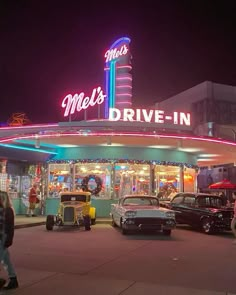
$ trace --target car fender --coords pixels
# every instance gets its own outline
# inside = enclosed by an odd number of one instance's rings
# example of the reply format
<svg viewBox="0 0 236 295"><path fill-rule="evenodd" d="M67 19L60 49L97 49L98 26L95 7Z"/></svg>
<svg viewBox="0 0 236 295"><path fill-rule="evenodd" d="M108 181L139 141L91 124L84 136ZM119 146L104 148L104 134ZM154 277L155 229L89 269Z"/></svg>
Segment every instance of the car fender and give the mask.
<svg viewBox="0 0 236 295"><path fill-rule="evenodd" d="M96 217L96 208L94 207L90 207L89 214L91 219L95 219Z"/></svg>

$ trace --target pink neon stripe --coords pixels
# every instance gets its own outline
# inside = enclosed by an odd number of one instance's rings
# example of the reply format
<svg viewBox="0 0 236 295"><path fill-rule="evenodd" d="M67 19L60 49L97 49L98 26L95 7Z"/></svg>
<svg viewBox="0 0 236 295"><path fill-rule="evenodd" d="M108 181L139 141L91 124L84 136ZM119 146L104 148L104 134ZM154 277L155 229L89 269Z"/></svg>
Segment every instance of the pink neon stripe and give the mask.
<svg viewBox="0 0 236 295"><path fill-rule="evenodd" d="M116 102L116 104L131 104L129 105L133 104L130 102L124 101L126 102L122 102L118 101L120 102Z"/></svg>
<svg viewBox="0 0 236 295"><path fill-rule="evenodd" d="M125 68L133 69L132 68L132 66L126 65L122 66L117 66L116 69Z"/></svg>
<svg viewBox="0 0 236 295"><path fill-rule="evenodd" d="M132 88L132 86L128 85L119 85L121 86L116 86L116 88Z"/></svg>
<svg viewBox="0 0 236 295"><path fill-rule="evenodd" d="M116 80L128 80L132 81L132 78L128 77L117 77Z"/></svg>
<svg viewBox="0 0 236 295"><path fill-rule="evenodd" d="M58 124L54 123L55 124L44 124L32 125L16 126L4 127L0 127L0 131L3 130L8 130L21 129L25 129L40 128L51 127L49 128L54 127L58 127Z"/></svg>
<svg viewBox="0 0 236 295"><path fill-rule="evenodd" d="M183 135L179 135L171 134L167 135L161 134L146 133L138 132L139 133L131 132L115 132L111 131L113 132L92 132L86 133L86 136L125 136L130 137L128 136L139 137L156 138L156 136L160 137L161 138L184 139L188 139L200 141L216 143L228 145L232 146L236 146L236 142L226 141L227 140L222 140L215 138L210 138L198 137ZM55 133L38 135L38 138L53 138L57 137L74 136L84 136L83 132L80 133L76 132L66 132L62 133L56 132ZM0 139L0 143L23 139L35 139L35 134L31 134L29 135L9 137L8 137ZM103 121L110 121L108 120L100 120ZM96 120L90 120L93 121L98 121Z"/></svg>
<svg viewBox="0 0 236 295"><path fill-rule="evenodd" d="M131 98L132 95L128 93L124 93L122 94L116 94L116 96L130 96Z"/></svg>

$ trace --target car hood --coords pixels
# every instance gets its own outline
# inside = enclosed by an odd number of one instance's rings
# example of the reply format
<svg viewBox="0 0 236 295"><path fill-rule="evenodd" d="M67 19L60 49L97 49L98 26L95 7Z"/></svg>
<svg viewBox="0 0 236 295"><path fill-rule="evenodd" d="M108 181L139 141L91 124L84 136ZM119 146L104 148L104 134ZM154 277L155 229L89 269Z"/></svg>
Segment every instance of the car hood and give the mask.
<svg viewBox="0 0 236 295"><path fill-rule="evenodd" d="M139 205L141 206L125 206L125 211L131 211L129 210L136 211L136 217L161 217L166 218L166 213L169 212L175 212L172 210L168 210L170 209L160 207L152 206L145 206Z"/></svg>
<svg viewBox="0 0 236 295"><path fill-rule="evenodd" d="M218 212L222 213L233 212L233 208L205 208L203 209L209 211L207 212L216 213L220 213Z"/></svg>

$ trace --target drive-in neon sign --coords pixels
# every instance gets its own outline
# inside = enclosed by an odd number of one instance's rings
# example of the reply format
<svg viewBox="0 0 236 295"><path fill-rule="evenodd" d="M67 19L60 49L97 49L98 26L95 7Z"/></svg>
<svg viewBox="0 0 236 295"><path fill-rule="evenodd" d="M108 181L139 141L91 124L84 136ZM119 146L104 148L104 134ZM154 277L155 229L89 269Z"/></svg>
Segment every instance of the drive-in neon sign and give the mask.
<svg viewBox="0 0 236 295"><path fill-rule="evenodd" d="M116 108L110 108L109 111L109 120L114 121L118 121L120 120L134 122L153 122L163 124L167 123L190 126L191 122L191 118L190 113L186 113L174 111L174 112L166 114L164 110L150 109L151 110L143 109L138 109L124 108L122 111Z"/></svg>
<svg viewBox="0 0 236 295"><path fill-rule="evenodd" d="M109 108L109 121L118 121L143 122L153 122L157 123L162 124L168 123L176 125L183 125L190 126L191 122L190 113L179 112L175 111L167 114L164 110L150 109L151 110L143 109L138 109L126 108L122 109L122 111L116 108ZM74 95L70 94L66 95L62 102L61 106L65 109L64 112L64 117L72 115L76 112L80 112L81 110L85 110L89 107L102 104L104 101L106 96L100 86L92 90L91 96L85 96L85 93L83 92Z"/></svg>

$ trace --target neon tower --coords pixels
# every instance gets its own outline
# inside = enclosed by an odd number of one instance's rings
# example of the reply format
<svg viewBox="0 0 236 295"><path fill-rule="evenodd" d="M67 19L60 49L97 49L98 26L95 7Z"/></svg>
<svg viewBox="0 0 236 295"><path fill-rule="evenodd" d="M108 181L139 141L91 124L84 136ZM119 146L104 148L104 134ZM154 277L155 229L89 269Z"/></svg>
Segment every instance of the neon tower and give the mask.
<svg viewBox="0 0 236 295"><path fill-rule="evenodd" d="M105 56L105 68L104 68L106 80L106 93L105 114L105 118L108 118L108 108L117 108L121 110L125 108L131 107L132 103L132 74L129 72L132 70L131 61L131 56L129 46L131 40L127 37L123 37L114 42L111 46L109 50L106 51Z"/></svg>

